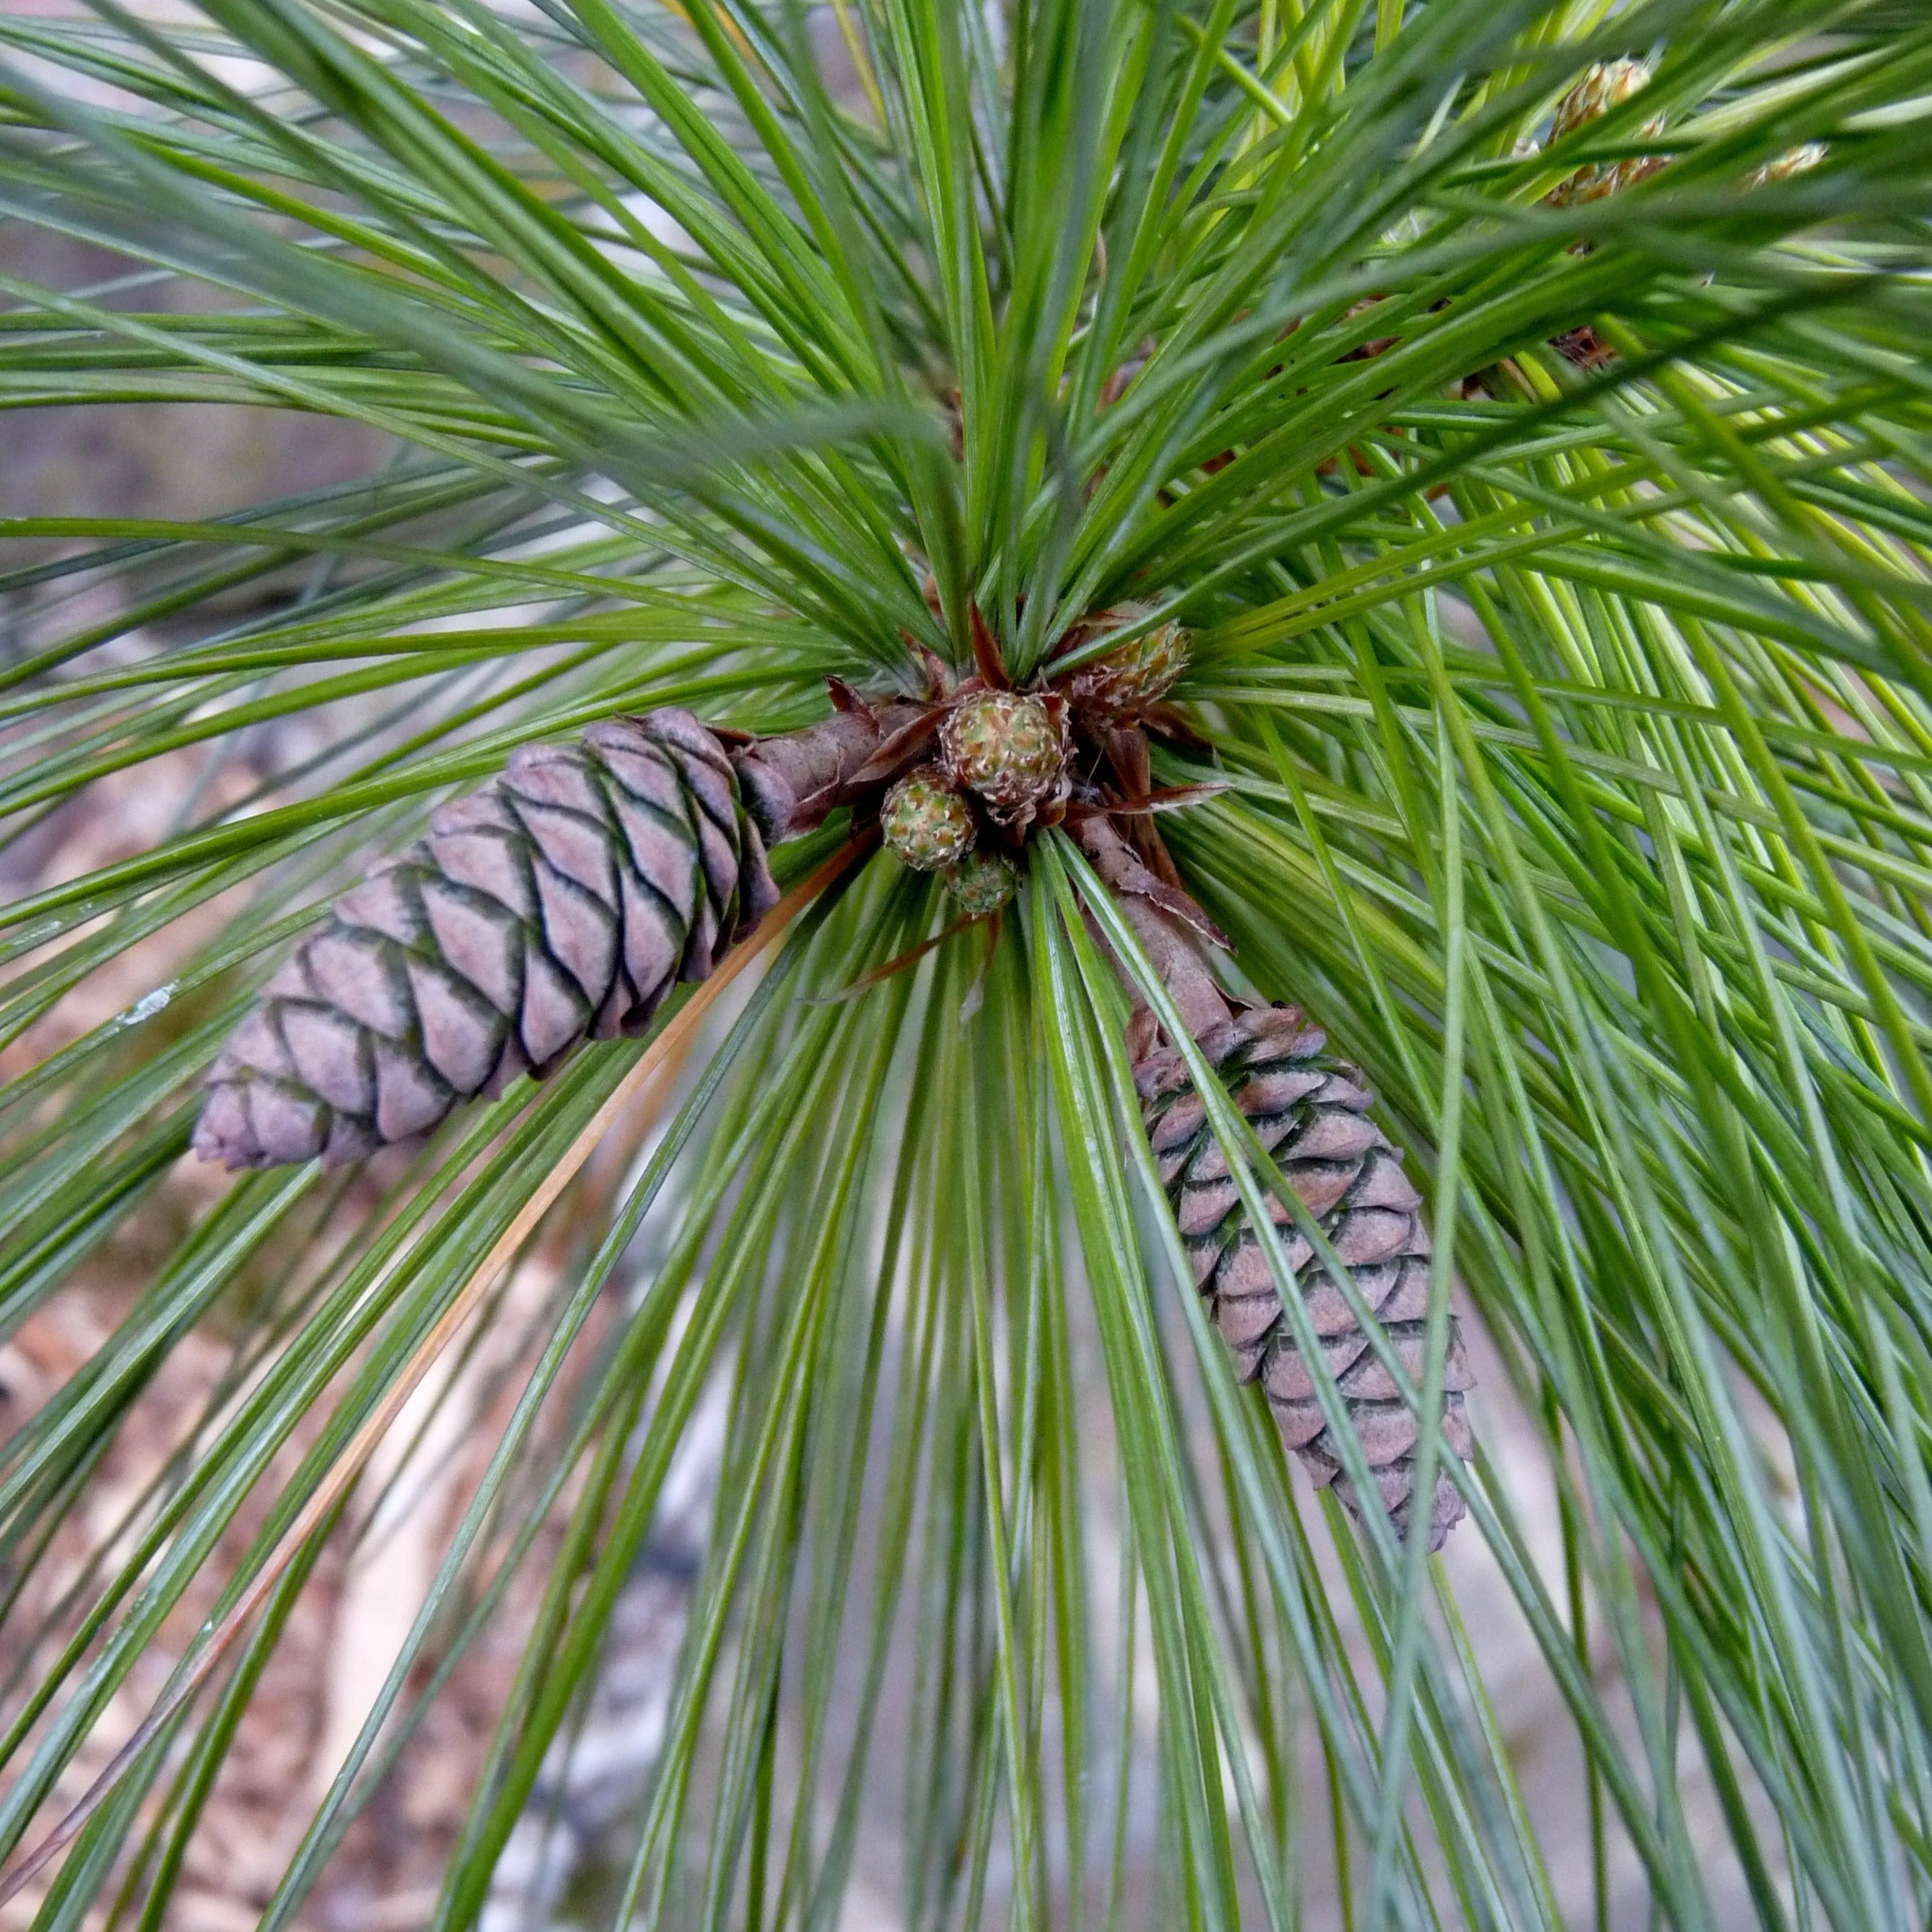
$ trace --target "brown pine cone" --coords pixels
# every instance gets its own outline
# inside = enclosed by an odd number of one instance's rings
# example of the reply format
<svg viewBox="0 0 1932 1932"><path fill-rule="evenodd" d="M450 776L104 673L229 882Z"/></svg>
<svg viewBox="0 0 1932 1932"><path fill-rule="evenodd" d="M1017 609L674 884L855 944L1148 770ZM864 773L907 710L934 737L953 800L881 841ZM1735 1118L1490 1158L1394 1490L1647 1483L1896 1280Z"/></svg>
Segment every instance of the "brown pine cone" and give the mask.
<svg viewBox="0 0 1932 1932"><path fill-rule="evenodd" d="M1399 1156L1366 1114L1372 1100L1355 1072L1325 1054L1325 1036L1294 1006L1244 1010L1202 1036L1198 1043L1335 1250L1418 1390L1424 1379L1430 1246L1417 1192L1404 1174ZM1244 1379L1260 1381L1286 1438L1322 1486L1333 1484L1352 1512L1361 1514L1268 1263L1179 1053L1157 1045L1135 1067L1145 1126L1198 1286ZM1285 1205L1270 1198L1270 1214L1384 1506L1400 1531L1407 1525L1414 1484L1419 1426L1341 1293ZM1442 1422L1445 1442L1460 1456L1472 1449L1462 1391L1472 1384L1463 1345L1451 1317ZM1454 1480L1438 1467L1428 1547L1438 1550L1465 1508Z"/></svg>
<svg viewBox="0 0 1932 1932"><path fill-rule="evenodd" d="M522 1071L547 1072L584 1040L641 1032L675 981L704 980L739 934L777 901L760 831L742 806L734 764L714 734L687 710L667 709L595 724L576 745L520 747L500 778L432 814L430 836L348 892L274 976L215 1062L194 1142L196 1153L232 1168L272 1166L318 1156L332 1166L428 1132L468 1096L497 1091Z"/></svg>

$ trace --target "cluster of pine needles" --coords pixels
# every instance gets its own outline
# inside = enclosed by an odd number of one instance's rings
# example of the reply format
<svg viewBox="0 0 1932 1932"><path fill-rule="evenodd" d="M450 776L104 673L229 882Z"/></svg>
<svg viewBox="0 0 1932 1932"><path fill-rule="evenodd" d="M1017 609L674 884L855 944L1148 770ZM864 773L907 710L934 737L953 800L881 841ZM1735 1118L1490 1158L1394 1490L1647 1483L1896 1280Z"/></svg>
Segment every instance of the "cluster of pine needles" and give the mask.
<svg viewBox="0 0 1932 1932"><path fill-rule="evenodd" d="M1899 0L95 0L84 17L0 12L0 405L256 412L355 427L372 460L352 480L184 515L17 514L0 522L0 1336L26 1349L65 1307L94 1310L105 1338L0 1447L0 1907L22 1926L160 1929L308 1595L375 1539L451 1402L478 1417L428 1588L344 1759L300 1792L262 1932L310 1925L426 1748L450 1682L492 1644L517 1658L438 1860L434 1932L510 1922L497 1874L514 1833L540 1832L680 1454L722 1412L715 1496L650 1774L555 1924L827 1927L866 1889L911 1928L1312 1925L1334 1894L1349 1927L1918 1931L1932 1915L1932 20ZM442 980L425 922L466 836L515 857L488 946L555 938L550 1013ZM849 718L870 748L793 822L749 788L758 752ZM950 717L987 690L1038 705L1024 800ZM190 1344L225 1364L144 1468L132 1448ZM550 811L597 824L613 868L568 917L545 902L574 863ZM136 795L146 829L112 856L51 863L77 822ZM1560 1734L1532 1775L1514 1727L1539 1700Z"/></svg>

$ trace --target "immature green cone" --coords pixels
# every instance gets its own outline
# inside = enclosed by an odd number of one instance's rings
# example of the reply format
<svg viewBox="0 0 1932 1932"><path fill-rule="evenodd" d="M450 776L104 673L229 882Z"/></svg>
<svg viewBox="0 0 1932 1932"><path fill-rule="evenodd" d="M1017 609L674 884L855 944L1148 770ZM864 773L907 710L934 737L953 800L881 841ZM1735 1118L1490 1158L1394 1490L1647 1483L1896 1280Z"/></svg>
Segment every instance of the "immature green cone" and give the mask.
<svg viewBox="0 0 1932 1932"><path fill-rule="evenodd" d="M1022 833L1061 788L1070 751L1066 722L1057 700L1006 691L982 691L962 698L946 716L940 734L943 764L952 783L976 794L995 824Z"/></svg>
<svg viewBox="0 0 1932 1932"><path fill-rule="evenodd" d="M1342 1262L1416 1388L1424 1378L1430 1243L1399 1156L1366 1113L1372 1099L1354 1072L1325 1054L1325 1036L1293 1006L1246 1010L1200 1038L1199 1044ZM1200 1289L1244 1379L1261 1382L1285 1438L1322 1485L1333 1484L1352 1512L1362 1514L1268 1264L1179 1053L1157 1046L1135 1068L1148 1134ZM1337 1286L1284 1205L1270 1199L1270 1214L1381 1500L1399 1530L1407 1526L1414 1482L1419 1425ZM1447 1444L1466 1457L1472 1443L1462 1392L1472 1383L1463 1345L1451 1317L1441 1427ZM1453 1479L1438 1466L1429 1529L1429 1548L1438 1550L1465 1508Z"/></svg>
<svg viewBox="0 0 1932 1932"><path fill-rule="evenodd" d="M946 890L966 915L982 919L1002 910L1014 897L1017 884L1016 870L1010 860L997 852L980 850L971 853L946 872L944 880Z"/></svg>
<svg viewBox="0 0 1932 1932"><path fill-rule="evenodd" d="M334 1166L429 1131L467 1097L496 1091L525 1070L544 1073L584 1040L641 1032L675 981L704 980L739 934L777 901L761 836L742 806L732 762L715 736L690 712L668 709L595 724L576 745L520 747L497 780L434 813L430 836L346 894L277 974L216 1060L194 1142L196 1153L232 1168L272 1166L319 1156Z"/></svg>
<svg viewBox="0 0 1932 1932"><path fill-rule="evenodd" d="M885 848L910 868L923 872L943 871L959 862L972 850L976 829L965 799L937 772L928 768L912 771L886 792L880 808L880 829Z"/></svg>
<svg viewBox="0 0 1932 1932"><path fill-rule="evenodd" d="M1099 716L1109 723L1131 723L1166 697L1188 665L1189 635L1179 624L1170 622L1066 675L1058 686L1078 712Z"/></svg>

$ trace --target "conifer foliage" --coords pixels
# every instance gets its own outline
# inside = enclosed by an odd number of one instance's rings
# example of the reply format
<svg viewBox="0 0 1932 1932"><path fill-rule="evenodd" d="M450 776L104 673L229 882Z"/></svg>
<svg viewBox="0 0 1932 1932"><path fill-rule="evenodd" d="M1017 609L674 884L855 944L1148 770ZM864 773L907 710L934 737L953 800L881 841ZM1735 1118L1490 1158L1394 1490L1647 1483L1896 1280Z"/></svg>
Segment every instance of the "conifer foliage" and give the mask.
<svg viewBox="0 0 1932 1932"><path fill-rule="evenodd" d="M0 1910L44 1931L188 1924L256 1804L286 1832L241 1908L267 1932L346 1922L678 1927L1430 1926L1912 1928L1932 1922L1932 22L1894 0L97 0L84 16L0 10L0 412L115 410L174 448L206 424L346 425L367 465L205 504L72 502L8 440L0 541ZM675 1659L617 1796L582 1805L602 1684L625 1682L644 1579L676 1608ZM374 1652L334 1672L316 1651L349 1592L404 1571ZM291 1702L334 1696L324 1762L286 1768Z"/></svg>

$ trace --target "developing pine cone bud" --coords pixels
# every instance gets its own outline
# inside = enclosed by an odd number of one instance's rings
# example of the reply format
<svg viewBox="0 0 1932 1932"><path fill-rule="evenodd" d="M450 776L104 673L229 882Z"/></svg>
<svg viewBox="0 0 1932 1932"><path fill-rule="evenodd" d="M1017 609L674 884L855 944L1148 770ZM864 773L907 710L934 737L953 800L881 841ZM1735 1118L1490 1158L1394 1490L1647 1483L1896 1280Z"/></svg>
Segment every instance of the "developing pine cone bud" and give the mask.
<svg viewBox="0 0 1932 1932"><path fill-rule="evenodd" d="M1023 829L1060 785L1069 749L1064 721L1040 697L1009 692L985 690L964 698L948 715L940 734L946 769L955 783L978 794L997 824Z"/></svg>
<svg viewBox="0 0 1932 1932"><path fill-rule="evenodd" d="M944 882L947 890L968 916L982 919L1000 910L1014 897L1017 877L1012 863L1000 854L981 850L969 855L946 873Z"/></svg>
<svg viewBox="0 0 1932 1932"><path fill-rule="evenodd" d="M1746 188L1756 188L1772 182L1786 180L1816 168L1824 160L1827 150L1824 143L1814 141L1796 147L1754 170L1746 178Z"/></svg>
<svg viewBox="0 0 1932 1932"><path fill-rule="evenodd" d="M1110 722L1132 723L1148 707L1166 697L1187 666L1190 654L1188 634L1177 623L1169 623L1068 674L1058 687L1078 709L1102 716Z"/></svg>
<svg viewBox="0 0 1932 1932"><path fill-rule="evenodd" d="M1592 327L1586 324L1563 332L1552 338L1552 346L1574 365L1590 373L1601 369L1616 360L1615 353Z"/></svg>
<svg viewBox="0 0 1932 1932"><path fill-rule="evenodd" d="M777 901L759 830L743 809L731 762L716 738L688 711L668 709L594 725L577 745L520 747L500 778L432 814L430 836L346 894L274 976L215 1062L194 1142L196 1153L233 1168L271 1166L320 1156L334 1166L428 1132L471 1095L496 1093L523 1070L547 1071L584 1040L642 1032L676 980L703 980L739 934Z"/></svg>
<svg viewBox="0 0 1932 1932"><path fill-rule="evenodd" d="M885 796L880 814L885 847L909 867L921 872L940 872L962 860L973 847L976 830L967 801L937 772L928 769L913 772L895 784Z"/></svg>
<svg viewBox="0 0 1932 1932"><path fill-rule="evenodd" d="M1550 138L1552 145L1623 104L1648 83L1652 70L1645 62L1622 58L1594 64L1562 99L1554 116ZM1547 204L1558 207L1594 201L1634 184L1665 165L1660 158L1649 156L1587 164L1544 196ZM1664 130L1661 117L1646 122L1640 131L1641 138L1653 139Z"/></svg>
<svg viewBox="0 0 1932 1932"><path fill-rule="evenodd" d="M1554 115L1550 139L1553 143L1623 104L1648 83L1652 72L1647 62L1621 57L1612 61L1594 62L1561 100Z"/></svg>
<svg viewBox="0 0 1932 1932"><path fill-rule="evenodd" d="M1244 1010L1199 1041L1235 1102L1325 1235L1416 1388L1424 1379L1430 1248L1417 1192L1404 1174L1399 1156L1366 1114L1372 1096L1324 1051L1325 1037L1296 1007ZM1178 1052L1157 1046L1135 1068L1147 1130L1202 1294L1244 1379L1261 1382L1288 1444L1321 1485L1331 1484L1357 1516L1364 1507L1347 1476L1264 1252ZM1406 1527L1412 1503L1419 1425L1346 1299L1285 1206L1270 1198L1271 1218L1380 1500L1399 1531ZM1461 1391L1472 1382L1462 1343L1451 1318L1441 1424L1446 1444L1463 1457L1472 1446ZM1460 1493L1439 1462L1427 1535L1434 1550L1464 1512Z"/></svg>

